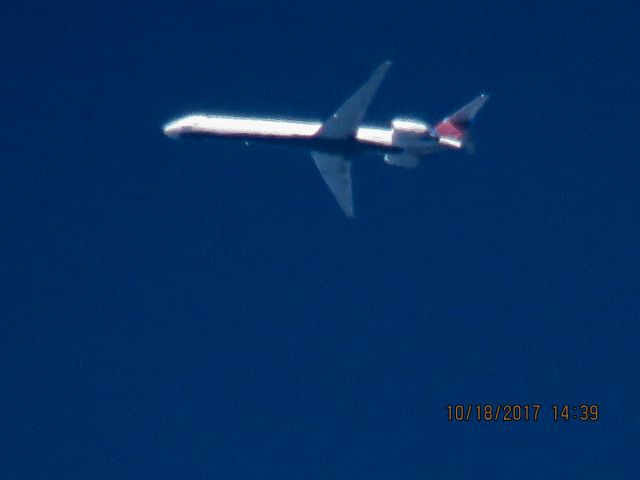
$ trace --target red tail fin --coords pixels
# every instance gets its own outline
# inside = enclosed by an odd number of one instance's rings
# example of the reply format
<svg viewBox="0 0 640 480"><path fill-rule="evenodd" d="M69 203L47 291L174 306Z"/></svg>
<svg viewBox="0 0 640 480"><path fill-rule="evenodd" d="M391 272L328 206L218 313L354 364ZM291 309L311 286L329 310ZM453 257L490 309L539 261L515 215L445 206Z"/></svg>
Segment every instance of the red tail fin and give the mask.
<svg viewBox="0 0 640 480"><path fill-rule="evenodd" d="M485 93L477 97L469 103L451 115L445 118L439 123L435 127L436 132L441 136L451 138L458 140L462 140L465 134L465 130L469 127L475 116L480 109L489 98Z"/></svg>

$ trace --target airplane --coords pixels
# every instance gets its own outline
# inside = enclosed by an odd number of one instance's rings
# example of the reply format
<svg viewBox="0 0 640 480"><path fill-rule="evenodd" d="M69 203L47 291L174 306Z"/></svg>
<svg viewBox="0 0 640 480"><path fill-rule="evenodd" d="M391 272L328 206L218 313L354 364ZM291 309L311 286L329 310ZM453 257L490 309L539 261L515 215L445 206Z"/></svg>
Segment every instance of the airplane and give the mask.
<svg viewBox="0 0 640 480"><path fill-rule="evenodd" d="M432 127L427 123L413 119L399 118L392 120L389 128L361 125L373 97L392 64L387 61L378 66L370 77L336 112L323 122L316 122L270 118L191 114L167 123L163 128L164 134L173 138L186 136L213 137L251 141L286 144L307 147L324 180L346 216L354 218L351 172L352 158L359 154L373 152L382 154L387 164L405 168L416 168L423 157L448 149L458 150L464 148L473 154L474 148L469 128L477 113L489 97L485 94L479 95L469 103Z"/></svg>

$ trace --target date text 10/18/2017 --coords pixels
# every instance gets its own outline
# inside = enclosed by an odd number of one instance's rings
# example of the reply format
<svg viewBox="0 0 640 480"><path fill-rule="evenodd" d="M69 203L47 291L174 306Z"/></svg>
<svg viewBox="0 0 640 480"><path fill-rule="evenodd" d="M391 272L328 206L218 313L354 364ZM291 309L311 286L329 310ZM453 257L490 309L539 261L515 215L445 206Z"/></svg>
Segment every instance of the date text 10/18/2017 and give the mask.
<svg viewBox="0 0 640 480"><path fill-rule="evenodd" d="M447 420L453 422L483 421L488 422L511 422L515 421L536 422L545 418L550 418L555 422L565 421L592 422L598 421L600 417L599 404L578 404L574 405L566 404L561 405L557 404L552 405L550 409L546 409L540 404L454 404L450 404L446 406Z"/></svg>

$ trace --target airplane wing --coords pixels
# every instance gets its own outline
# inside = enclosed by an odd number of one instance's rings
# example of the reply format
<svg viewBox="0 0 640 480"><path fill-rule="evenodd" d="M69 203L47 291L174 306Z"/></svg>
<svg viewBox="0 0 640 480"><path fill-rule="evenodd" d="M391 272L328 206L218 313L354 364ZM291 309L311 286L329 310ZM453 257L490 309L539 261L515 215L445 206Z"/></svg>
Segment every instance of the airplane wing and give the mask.
<svg viewBox="0 0 640 480"><path fill-rule="evenodd" d="M347 217L354 217L351 180L351 162L347 159L339 155L313 151L311 154L325 182L329 188Z"/></svg>
<svg viewBox="0 0 640 480"><path fill-rule="evenodd" d="M391 62L381 63L364 85L359 88L354 95L347 100L333 115L324 122L317 135L322 138L337 140L346 139L355 135L364 117L374 95L391 66ZM314 151L311 154L324 180L347 217L354 217L351 180L351 162L341 155Z"/></svg>
<svg viewBox="0 0 640 480"><path fill-rule="evenodd" d="M319 137L331 139L345 139L355 134L364 117L374 95L386 74L392 63L388 61L381 64L374 72L365 84L350 98L329 118L324 123L318 133Z"/></svg>

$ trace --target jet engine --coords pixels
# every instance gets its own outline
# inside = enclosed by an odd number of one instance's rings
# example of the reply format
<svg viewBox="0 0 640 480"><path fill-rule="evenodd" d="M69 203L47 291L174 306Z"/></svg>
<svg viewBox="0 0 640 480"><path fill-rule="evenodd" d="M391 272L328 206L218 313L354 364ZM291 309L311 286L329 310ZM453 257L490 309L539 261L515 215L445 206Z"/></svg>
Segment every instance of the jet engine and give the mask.
<svg viewBox="0 0 640 480"><path fill-rule="evenodd" d="M393 130L393 135L406 136L421 136L429 132L431 128L427 123L420 121L411 119L403 118L395 118L391 123Z"/></svg>

